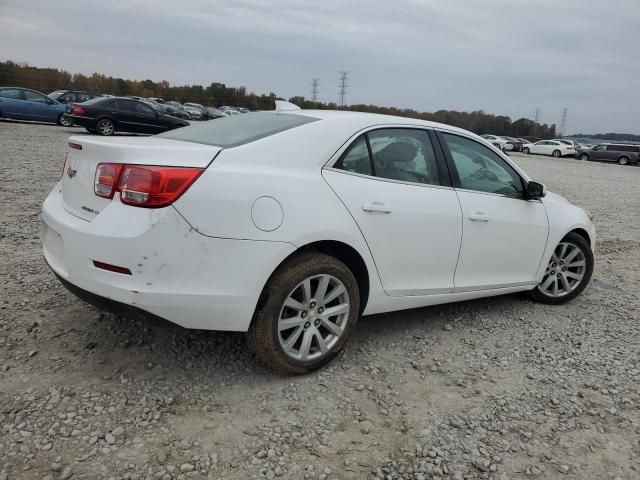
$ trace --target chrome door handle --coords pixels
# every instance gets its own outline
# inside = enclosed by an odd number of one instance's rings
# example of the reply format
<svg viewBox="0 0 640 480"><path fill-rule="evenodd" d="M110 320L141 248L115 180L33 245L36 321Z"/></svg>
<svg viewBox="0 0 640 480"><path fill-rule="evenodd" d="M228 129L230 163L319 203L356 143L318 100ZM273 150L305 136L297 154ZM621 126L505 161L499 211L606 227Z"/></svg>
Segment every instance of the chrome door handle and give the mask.
<svg viewBox="0 0 640 480"><path fill-rule="evenodd" d="M489 217L486 213L482 212L476 212L474 213L469 215L469 219L472 221L487 222L489 221Z"/></svg>
<svg viewBox="0 0 640 480"><path fill-rule="evenodd" d="M362 208L364 212L370 212L391 213L391 208L385 204L380 202L373 202L369 203L362 204Z"/></svg>

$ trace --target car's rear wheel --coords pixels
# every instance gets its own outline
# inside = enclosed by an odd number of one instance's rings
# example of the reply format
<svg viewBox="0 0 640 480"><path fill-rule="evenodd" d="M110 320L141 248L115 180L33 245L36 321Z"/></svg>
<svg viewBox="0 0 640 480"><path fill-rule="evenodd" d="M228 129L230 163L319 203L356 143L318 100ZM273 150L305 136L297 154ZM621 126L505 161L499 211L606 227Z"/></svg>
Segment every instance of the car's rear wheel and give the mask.
<svg viewBox="0 0 640 480"><path fill-rule="evenodd" d="M590 245L586 239L577 233L569 233L556 247L548 264L542 281L531 293L534 300L549 304L559 304L567 302L579 295L587 286L591 278L594 266L594 258Z"/></svg>
<svg viewBox="0 0 640 480"><path fill-rule="evenodd" d="M248 344L255 353L258 361L273 369L291 373L305 373L319 368L331 361L345 345L358 320L360 305L359 291L356 279L347 266L332 256L315 252L309 252L294 256L274 273L266 287L247 335Z"/></svg>
<svg viewBox="0 0 640 480"><path fill-rule="evenodd" d="M113 121L109 119L101 119L97 124L96 129L98 134L105 136L113 135L115 131L115 127Z"/></svg>
<svg viewBox="0 0 640 480"><path fill-rule="evenodd" d="M522 150L523 154L527 154L527 156L530 152L530 149L526 147L525 146Z"/></svg>
<svg viewBox="0 0 640 480"><path fill-rule="evenodd" d="M68 119L64 114L61 114L58 118L58 122L57 120L58 125L65 127L69 127L73 126L73 122Z"/></svg>
<svg viewBox="0 0 640 480"><path fill-rule="evenodd" d="M589 155L585 153L584 153L579 156L579 158L580 160L585 161L589 160Z"/></svg>
<svg viewBox="0 0 640 480"><path fill-rule="evenodd" d="M629 161L630 160L626 157L623 156L619 158L618 161L620 165L627 165Z"/></svg>
<svg viewBox="0 0 640 480"><path fill-rule="evenodd" d="M558 158L562 155L561 154L560 150L554 150L552 154L554 156L552 157Z"/></svg>

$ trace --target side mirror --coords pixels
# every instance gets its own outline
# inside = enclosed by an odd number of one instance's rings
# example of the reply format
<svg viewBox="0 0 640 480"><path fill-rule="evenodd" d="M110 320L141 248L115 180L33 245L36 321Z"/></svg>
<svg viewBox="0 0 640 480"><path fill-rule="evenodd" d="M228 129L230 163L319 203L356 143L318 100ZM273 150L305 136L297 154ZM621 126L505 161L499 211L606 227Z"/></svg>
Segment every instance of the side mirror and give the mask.
<svg viewBox="0 0 640 480"><path fill-rule="evenodd" d="M546 190L545 185L534 181L529 181L526 187L526 193L527 199L534 200L542 198L546 195Z"/></svg>

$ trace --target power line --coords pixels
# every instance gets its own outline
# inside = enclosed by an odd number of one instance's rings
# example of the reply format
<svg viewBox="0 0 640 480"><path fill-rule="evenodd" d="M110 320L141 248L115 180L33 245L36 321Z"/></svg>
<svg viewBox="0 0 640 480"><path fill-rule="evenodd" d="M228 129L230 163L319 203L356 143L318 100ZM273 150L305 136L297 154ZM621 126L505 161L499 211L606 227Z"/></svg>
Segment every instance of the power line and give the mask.
<svg viewBox="0 0 640 480"><path fill-rule="evenodd" d="M319 82L319 78L312 78L312 101L317 103L318 99L318 92Z"/></svg>
<svg viewBox="0 0 640 480"><path fill-rule="evenodd" d="M559 135L563 137L565 133L566 123L568 112L568 108L564 107L561 117L560 125L559 130Z"/></svg>
<svg viewBox="0 0 640 480"><path fill-rule="evenodd" d="M340 71L339 86L338 84L339 89L338 94L339 92L340 105L343 106L345 105L345 101L346 91L348 87L347 81L349 72L347 71Z"/></svg>

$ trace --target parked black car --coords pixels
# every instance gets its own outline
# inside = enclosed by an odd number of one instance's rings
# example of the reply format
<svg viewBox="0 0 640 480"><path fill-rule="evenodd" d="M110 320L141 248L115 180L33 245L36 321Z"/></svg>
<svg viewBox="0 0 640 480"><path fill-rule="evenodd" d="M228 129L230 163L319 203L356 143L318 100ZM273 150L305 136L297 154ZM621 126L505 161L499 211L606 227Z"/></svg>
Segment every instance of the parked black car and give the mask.
<svg viewBox="0 0 640 480"><path fill-rule="evenodd" d="M502 136L502 138L506 140L507 144L509 144L513 146L512 151L517 152L522 152L524 143L520 140L514 137Z"/></svg>
<svg viewBox="0 0 640 480"><path fill-rule="evenodd" d="M631 164L636 164L640 163L640 145L626 144L601 144L587 150L578 149L575 156L581 160L594 160L616 162L622 165Z"/></svg>
<svg viewBox="0 0 640 480"><path fill-rule="evenodd" d="M92 94L84 91L68 90L57 90L52 92L47 95L48 97L61 103L81 103L94 98L98 97L98 95Z"/></svg>
<svg viewBox="0 0 640 480"><path fill-rule="evenodd" d="M171 116L162 114L144 102L122 97L100 97L85 102L81 104L69 105L66 115L74 124L85 127L89 132L107 136L117 132L148 133L155 134L189 125L187 121Z"/></svg>

